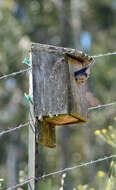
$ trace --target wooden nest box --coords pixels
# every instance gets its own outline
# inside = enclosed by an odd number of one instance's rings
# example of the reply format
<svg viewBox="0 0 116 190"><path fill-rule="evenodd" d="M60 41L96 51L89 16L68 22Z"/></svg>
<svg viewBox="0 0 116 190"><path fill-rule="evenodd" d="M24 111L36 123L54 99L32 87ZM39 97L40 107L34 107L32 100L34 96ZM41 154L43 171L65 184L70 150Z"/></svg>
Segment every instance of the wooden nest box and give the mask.
<svg viewBox="0 0 116 190"><path fill-rule="evenodd" d="M39 132L39 142L44 145L50 147L55 147L56 143L55 126L64 125L74 124L87 122L87 114L86 91L86 82L82 83L77 83L74 76L74 73L82 68L85 64L90 62L93 59L83 53L73 49L52 46L50 45L36 44L32 44L31 50L32 62L32 67L33 89L33 94L34 116L36 119L36 125L38 121ZM40 122L40 128L39 126Z"/></svg>

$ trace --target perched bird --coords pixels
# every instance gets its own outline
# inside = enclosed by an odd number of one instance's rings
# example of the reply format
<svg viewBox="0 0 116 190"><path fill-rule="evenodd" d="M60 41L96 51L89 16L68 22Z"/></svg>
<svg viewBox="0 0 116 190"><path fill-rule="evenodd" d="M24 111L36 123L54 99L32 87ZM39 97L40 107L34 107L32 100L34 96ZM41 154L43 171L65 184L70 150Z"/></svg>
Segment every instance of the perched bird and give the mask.
<svg viewBox="0 0 116 190"><path fill-rule="evenodd" d="M83 67L83 68L79 70L74 72L74 76L76 81L78 82L76 83L80 83L78 84L82 83L88 79L90 74L90 67L88 66L87 66Z"/></svg>
<svg viewBox="0 0 116 190"><path fill-rule="evenodd" d="M88 79L90 75L90 68L92 67L94 63L94 60L91 56L90 61L90 63L86 66L85 66L79 70L74 72L74 76L76 81L77 81L78 84L82 83Z"/></svg>
<svg viewBox="0 0 116 190"><path fill-rule="evenodd" d="M81 69L74 72L74 76L76 81L77 81L78 84L82 83L88 79L90 74L90 69L93 65L94 64L94 60L93 57L91 57L86 54L82 52L77 51L79 52L75 53L77 52L73 53L67 53L65 54L68 61L73 64L77 65L81 65L82 67Z"/></svg>

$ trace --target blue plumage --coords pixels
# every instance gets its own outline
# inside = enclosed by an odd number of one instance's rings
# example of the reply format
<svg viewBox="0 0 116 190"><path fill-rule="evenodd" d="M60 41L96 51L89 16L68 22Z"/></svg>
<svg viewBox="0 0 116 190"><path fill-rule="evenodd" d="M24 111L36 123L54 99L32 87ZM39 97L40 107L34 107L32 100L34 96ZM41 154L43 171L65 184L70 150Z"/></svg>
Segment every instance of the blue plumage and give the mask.
<svg viewBox="0 0 116 190"><path fill-rule="evenodd" d="M89 66L85 66L85 67L79 70L74 72L74 76L76 81L79 83L83 82L88 79L90 73L90 69Z"/></svg>
<svg viewBox="0 0 116 190"><path fill-rule="evenodd" d="M89 67L87 66L79 70L74 72L74 76L77 77L79 75L83 75L87 76L87 73L86 73Z"/></svg>

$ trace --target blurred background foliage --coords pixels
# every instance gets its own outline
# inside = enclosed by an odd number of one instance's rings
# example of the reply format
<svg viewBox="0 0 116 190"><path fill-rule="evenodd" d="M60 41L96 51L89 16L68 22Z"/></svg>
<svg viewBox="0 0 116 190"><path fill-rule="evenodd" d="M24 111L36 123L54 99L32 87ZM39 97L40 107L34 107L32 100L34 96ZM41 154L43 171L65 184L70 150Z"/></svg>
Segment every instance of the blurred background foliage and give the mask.
<svg viewBox="0 0 116 190"><path fill-rule="evenodd" d="M11 73L27 67L22 62L25 57L29 55L30 44L33 42L49 44L74 48L85 51L90 55L95 55L100 53L113 52L116 48L115 39L116 41L116 0L104 0L100 1L96 0L46 0L0 0L0 74L1 76L7 73ZM54 171L59 168L68 167L84 161L91 160L111 154L116 153L114 145L113 148L110 143L97 138L94 133L95 130L100 130L112 124L116 127L113 120L116 114L115 106L107 108L89 112L89 121L87 125L67 127L61 127L57 128L57 148L53 150L40 146L40 156L39 158L40 174ZM25 128L12 133L0 137L0 178L4 179L4 183L0 181L1 189L5 189L5 187L22 181L27 174L28 168L28 129L26 126ZM28 93L28 73L22 75L0 81L0 130L4 130L10 126L15 126L23 122L27 121L29 108L24 101L24 92ZM97 58L95 60L95 64L91 72L91 76L88 82L88 87L87 98L89 107L94 106L100 103L103 104L111 102L116 100L116 91L115 78L116 68L115 66L116 56L107 56L109 57ZM84 186L78 184L88 184L87 188L93 190L90 186L100 189L96 175L98 170L104 170L105 174L104 175L108 174L110 166L110 162L102 162L91 167L74 170L64 178L64 189L69 190L73 188L83 190ZM39 183L39 189L60 189L60 179L63 176L58 176L49 178ZM27 189L27 185L25 187L21 189Z"/></svg>

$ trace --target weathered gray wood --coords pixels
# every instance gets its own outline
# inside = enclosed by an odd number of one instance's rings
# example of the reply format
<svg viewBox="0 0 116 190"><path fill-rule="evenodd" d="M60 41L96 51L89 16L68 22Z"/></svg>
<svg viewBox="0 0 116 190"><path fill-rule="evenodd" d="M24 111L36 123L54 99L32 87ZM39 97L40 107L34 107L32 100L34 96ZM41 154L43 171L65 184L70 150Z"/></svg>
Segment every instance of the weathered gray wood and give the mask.
<svg viewBox="0 0 116 190"><path fill-rule="evenodd" d="M32 102L33 101L33 97L30 102L30 112L29 116L30 120L29 131L29 137L28 142L29 140L28 149L28 176L29 178L34 177L34 178L37 177L38 173L38 143L36 141L36 130L34 114ZM33 90L32 86L33 86L32 76L32 72L30 70L29 77L29 93L32 94L33 94ZM37 183L34 179L33 182L32 180L28 186L28 190L38 190L37 185Z"/></svg>
<svg viewBox="0 0 116 190"><path fill-rule="evenodd" d="M82 83L78 83L75 79L74 72L82 68L85 63L92 61L92 58L82 52L73 49L51 46L52 45L36 44L32 44L31 50L32 56L32 64L33 86L33 94L34 118L39 121L41 121L40 129L39 130L40 134L38 136L38 141L42 144L49 147L55 147L56 145L55 138L56 140L55 129L53 129L56 125L60 125L73 124L81 122L87 122L87 113L86 90L86 82ZM42 120L43 117L43 122Z"/></svg>
<svg viewBox="0 0 116 190"><path fill-rule="evenodd" d="M59 53L53 53L46 52L43 50L41 51L33 51L32 54L33 77L33 86L34 92L33 90L34 98L34 110L35 116L41 116L39 115L46 116L51 114L54 115L64 113L66 113L68 108L68 98L67 100L68 90L67 82L68 76L67 72L68 70L67 63L60 59L64 58L58 54Z"/></svg>
<svg viewBox="0 0 116 190"><path fill-rule="evenodd" d="M87 108L86 93L86 82L79 84L78 85L74 78L74 72L77 71L77 70L82 68L81 66L73 65L72 63L68 62L69 64L69 73L70 77L69 84L70 82L69 91L69 97L70 95L69 99L70 105L69 113L77 113L85 118L87 118Z"/></svg>
<svg viewBox="0 0 116 190"><path fill-rule="evenodd" d="M77 113L83 116L83 117L87 117L87 109L86 98L85 91L86 93L85 84L77 84L74 78L74 71L79 69L83 66L81 65L75 65L70 62L67 62L65 53L75 53L80 56L85 58L85 59L89 60L90 58L89 56L85 56L83 53L72 49L52 46L39 44L33 44L31 49L32 51L32 59L33 81L33 86L34 92L33 90L34 100L34 113L35 117L54 115L69 113Z"/></svg>
<svg viewBox="0 0 116 190"><path fill-rule="evenodd" d="M31 50L32 70L32 74L30 71L30 82L29 93L33 94L33 98L30 102L30 116L29 139L29 160L28 164L29 174L29 178L34 176L34 178L38 177L38 146L37 137L39 137L39 142L44 145L50 147L54 147L56 146L55 142L56 138L55 133L55 126L54 122L60 124L65 123L65 119L71 122L74 115L73 123L78 121L74 114L78 114L83 117L87 118L86 90L86 84L77 84L74 77L74 72L83 67L82 66L83 62L90 60L90 57L86 56L80 52L70 49L38 44L33 44ZM76 56L81 56L80 61L79 59L79 64L75 65L70 60L67 60L66 53L71 54L76 54ZM29 190L37 190L37 183L35 180L30 183ZM51 116L54 116L54 120L50 120ZM41 118L42 116L44 120L42 122ZM40 137L39 133L43 133ZM61 117L56 117L57 114Z"/></svg>

